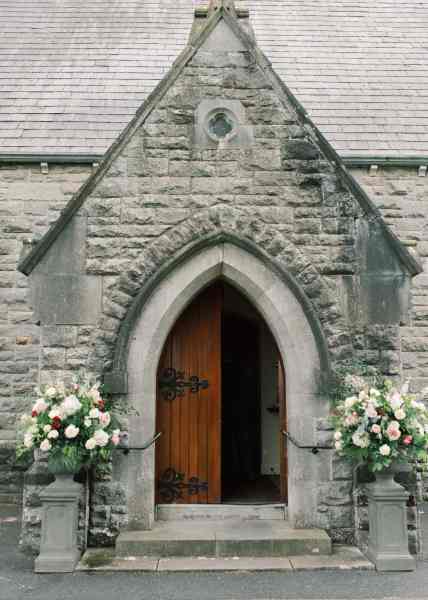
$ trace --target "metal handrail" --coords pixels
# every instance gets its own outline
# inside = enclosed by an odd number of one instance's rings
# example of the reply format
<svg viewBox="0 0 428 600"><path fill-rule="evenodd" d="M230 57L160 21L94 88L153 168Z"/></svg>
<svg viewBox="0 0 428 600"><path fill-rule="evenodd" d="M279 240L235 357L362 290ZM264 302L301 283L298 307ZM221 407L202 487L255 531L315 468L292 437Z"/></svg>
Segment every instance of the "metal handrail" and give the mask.
<svg viewBox="0 0 428 600"><path fill-rule="evenodd" d="M146 450L154 444L161 436L163 432L159 432L152 438L141 446L118 446L118 449L123 451L126 456L132 450L144 451Z"/></svg>
<svg viewBox="0 0 428 600"><path fill-rule="evenodd" d="M331 450L332 448L331 446L305 445L301 445L288 431L282 430L282 434L296 447L300 449L306 449L311 450L311 451L314 455L318 454L320 450Z"/></svg>

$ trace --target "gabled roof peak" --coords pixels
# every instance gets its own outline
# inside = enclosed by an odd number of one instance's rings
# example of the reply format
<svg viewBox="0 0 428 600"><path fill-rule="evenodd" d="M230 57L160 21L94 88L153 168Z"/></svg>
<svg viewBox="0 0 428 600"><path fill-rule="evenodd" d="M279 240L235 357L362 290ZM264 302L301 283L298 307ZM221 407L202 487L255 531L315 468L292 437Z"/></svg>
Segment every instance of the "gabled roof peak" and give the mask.
<svg viewBox="0 0 428 600"><path fill-rule="evenodd" d="M195 17L209 17L216 13L221 11L235 17L240 18L245 18L249 16L249 10L246 8L236 8L234 0L207 0L207 4L203 4L195 9Z"/></svg>
<svg viewBox="0 0 428 600"><path fill-rule="evenodd" d="M234 0L210 0L208 10L210 14L214 12L223 8L226 11L236 16L236 9Z"/></svg>

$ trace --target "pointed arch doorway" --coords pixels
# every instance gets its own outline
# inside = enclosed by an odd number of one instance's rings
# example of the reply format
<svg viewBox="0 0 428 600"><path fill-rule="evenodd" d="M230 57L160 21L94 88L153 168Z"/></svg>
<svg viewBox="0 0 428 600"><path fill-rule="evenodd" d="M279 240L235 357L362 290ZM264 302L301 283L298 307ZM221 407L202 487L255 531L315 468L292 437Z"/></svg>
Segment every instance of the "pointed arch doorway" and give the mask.
<svg viewBox="0 0 428 600"><path fill-rule="evenodd" d="M280 355L272 334L264 320L253 305L233 286L223 281L218 280L198 294L177 320L167 337L158 366L156 410L157 431L163 432L156 453L156 503L191 504L253 504L287 502L287 461L281 432L286 426L285 378Z"/></svg>

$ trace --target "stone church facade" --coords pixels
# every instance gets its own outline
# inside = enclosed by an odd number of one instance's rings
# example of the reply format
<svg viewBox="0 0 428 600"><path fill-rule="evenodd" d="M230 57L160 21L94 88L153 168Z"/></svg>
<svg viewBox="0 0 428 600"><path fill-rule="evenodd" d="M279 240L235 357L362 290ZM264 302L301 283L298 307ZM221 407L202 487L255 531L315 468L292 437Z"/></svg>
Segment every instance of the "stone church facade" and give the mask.
<svg viewBox="0 0 428 600"><path fill-rule="evenodd" d="M329 404L322 383L332 369L348 359L361 358L391 376L411 377L414 389L426 386L428 340L425 258L428 254L426 180L423 167L348 167L274 70L258 46L247 13L230 2L212 2L209 11L198 7L188 43L170 70L97 165L68 164L28 165L17 162L1 165L0 178L3 221L0 243L1 258L0 419L3 463L0 473L0 491L5 499L18 499L23 475L14 467L11 450L17 416L28 406L28 396L37 382L55 382L83 369L102 379L112 394L138 411L128 418L129 446L139 446L156 433L158 363L169 334L182 313L208 286L220 280L237 289L262 317L275 341L285 371L287 429L302 448L287 442L288 517L294 526L325 528L335 541L355 541L355 485L353 470L331 451L331 428L328 422ZM156 445L143 452L117 453L109 471L90 482L89 512L82 501L82 529L87 526L90 543L111 545L121 528L150 529L156 516ZM25 475L23 546L36 547L40 515L38 491L50 480L43 463L36 462ZM46 215L53 225L46 231Z"/></svg>

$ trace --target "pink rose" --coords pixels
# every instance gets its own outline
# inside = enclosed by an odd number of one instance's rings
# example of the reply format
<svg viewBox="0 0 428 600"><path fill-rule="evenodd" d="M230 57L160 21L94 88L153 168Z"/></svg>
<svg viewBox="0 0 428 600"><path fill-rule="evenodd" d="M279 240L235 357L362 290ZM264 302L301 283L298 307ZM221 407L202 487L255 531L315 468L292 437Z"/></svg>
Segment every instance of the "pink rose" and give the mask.
<svg viewBox="0 0 428 600"><path fill-rule="evenodd" d="M394 421L389 424L386 432L388 437L391 441L395 441L399 439L401 435L401 432L399 428L399 424L395 421Z"/></svg>
<svg viewBox="0 0 428 600"><path fill-rule="evenodd" d="M406 445L410 445L412 443L413 437L410 435L408 435L404 437L403 442Z"/></svg>
<svg viewBox="0 0 428 600"><path fill-rule="evenodd" d="M120 440L120 439L119 435L117 435L113 434L111 438L112 443L116 446L119 444Z"/></svg>
<svg viewBox="0 0 428 600"><path fill-rule="evenodd" d="M374 424L371 429L371 430L374 434L378 434L381 433L381 428L378 424Z"/></svg>

